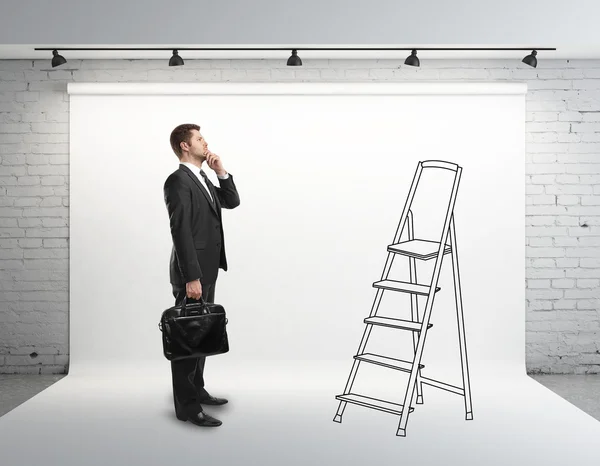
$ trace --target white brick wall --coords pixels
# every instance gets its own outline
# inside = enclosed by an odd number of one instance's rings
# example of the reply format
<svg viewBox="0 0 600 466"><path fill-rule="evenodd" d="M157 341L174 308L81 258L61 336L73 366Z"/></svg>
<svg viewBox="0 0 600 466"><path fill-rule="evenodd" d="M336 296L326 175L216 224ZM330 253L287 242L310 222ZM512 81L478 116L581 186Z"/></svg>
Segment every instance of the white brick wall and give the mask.
<svg viewBox="0 0 600 466"><path fill-rule="evenodd" d="M0 372L43 373L64 372L68 366L68 105L66 82L320 81L412 81L427 80L526 81L530 89L527 96L527 328L527 366L529 372L568 373L600 373L600 195L600 110L600 60L545 60L541 57L537 69L529 68L515 60L423 60L421 69L401 65L402 60L304 60L304 67L290 68L282 60L187 60L184 67L169 68L166 60L71 60L60 69L51 69L50 60L0 60L0 336Z"/></svg>

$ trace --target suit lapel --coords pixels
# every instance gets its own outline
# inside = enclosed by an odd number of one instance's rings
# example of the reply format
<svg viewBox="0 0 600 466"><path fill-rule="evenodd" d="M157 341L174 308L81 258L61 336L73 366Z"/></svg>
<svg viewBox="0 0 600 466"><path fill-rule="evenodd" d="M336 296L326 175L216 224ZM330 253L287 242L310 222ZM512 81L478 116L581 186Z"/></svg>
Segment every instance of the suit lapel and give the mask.
<svg viewBox="0 0 600 466"><path fill-rule="evenodd" d="M200 190L205 197L209 205L218 216L218 212L216 206L216 197L215 199L215 203L212 202L209 194L197 177L189 168L182 164L181 163L180 168L184 170L193 181Z"/></svg>

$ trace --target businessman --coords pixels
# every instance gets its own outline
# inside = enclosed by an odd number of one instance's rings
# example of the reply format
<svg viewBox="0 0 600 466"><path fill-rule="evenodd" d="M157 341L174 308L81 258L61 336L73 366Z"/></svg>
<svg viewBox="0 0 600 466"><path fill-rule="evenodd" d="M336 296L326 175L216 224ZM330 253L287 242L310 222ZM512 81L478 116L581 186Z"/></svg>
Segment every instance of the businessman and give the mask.
<svg viewBox="0 0 600 466"><path fill-rule="evenodd" d="M227 271L223 226L221 208L233 209L241 203L231 174L227 173L219 156L210 151L207 143L200 132L200 126L193 124L184 124L176 127L170 135L170 145L180 161L179 168L168 176L164 184L164 198L168 213L173 244L170 260L170 278L176 305L180 305L186 295L189 303L200 301L200 296L208 303L214 303L215 289L219 268ZM204 387L204 375L205 357L171 361L174 402L176 417L183 421L189 421L196 425L209 427L220 426L222 422L203 411L202 405L221 405L227 403L227 399L211 396ZM208 178L202 168L204 162L217 174L219 186L215 186Z"/></svg>

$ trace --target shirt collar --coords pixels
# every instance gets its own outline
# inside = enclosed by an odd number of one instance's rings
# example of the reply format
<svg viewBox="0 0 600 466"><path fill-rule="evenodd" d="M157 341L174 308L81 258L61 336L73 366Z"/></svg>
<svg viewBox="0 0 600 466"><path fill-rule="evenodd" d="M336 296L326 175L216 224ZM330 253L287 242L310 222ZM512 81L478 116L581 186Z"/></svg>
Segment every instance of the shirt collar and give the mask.
<svg viewBox="0 0 600 466"><path fill-rule="evenodd" d="M180 163L184 165L194 172L198 177L201 176L200 173L201 169L195 165L191 163L187 162L182 162Z"/></svg>

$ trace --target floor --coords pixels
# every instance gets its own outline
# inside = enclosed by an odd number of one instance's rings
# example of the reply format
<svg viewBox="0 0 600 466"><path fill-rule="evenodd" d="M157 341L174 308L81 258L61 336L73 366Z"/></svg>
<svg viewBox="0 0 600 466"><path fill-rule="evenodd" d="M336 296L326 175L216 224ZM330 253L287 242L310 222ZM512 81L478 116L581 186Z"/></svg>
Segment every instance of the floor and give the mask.
<svg viewBox="0 0 600 466"><path fill-rule="evenodd" d="M577 407L596 419L600 421L600 375L532 375L531 377ZM0 374L0 416L2 416L61 379L65 375L36 375Z"/></svg>
<svg viewBox="0 0 600 466"><path fill-rule="evenodd" d="M532 375L529 376L591 416L600 421L600 373L591 375ZM61 379L65 375L12 375L0 374L0 416L2 416Z"/></svg>
<svg viewBox="0 0 600 466"><path fill-rule="evenodd" d="M537 381L583 411L600 421L600 374L591 374L589 375L530 375L530 377Z"/></svg>
<svg viewBox="0 0 600 466"><path fill-rule="evenodd" d="M209 430L178 421L174 416L169 366L161 362L146 367L108 364L82 367L66 376L0 376L3 415L0 419L2 462L14 466L81 464L91 466L143 464L147 466L162 466L172 461L172 452L177 451L180 462L212 462L231 465L246 465L251 457L253 464L300 466L308 464L329 464L394 466L401 456L406 462L424 465L457 464L464 466L527 464L594 466L598 464L597 441L600 436L598 401L600 379L593 376L527 376L516 366L503 367L471 364L474 420L465 420L465 402L454 394L427 386L423 390L425 403L415 407L405 437L396 435L400 419L396 416L349 404L343 412L343 423L333 422L339 402L334 399L347 375L340 362L278 361L241 365L236 361L224 361L211 370L211 392L229 399L230 403L219 407L206 407L206 411L223 421L223 426ZM400 381L403 374L371 370L354 392L391 400L399 396L388 381ZM439 372L439 380L452 381L452 370ZM169 448L161 448L165 438L169 439ZM598 417L589 416L582 408Z"/></svg>
<svg viewBox="0 0 600 466"><path fill-rule="evenodd" d="M65 376L66 375L31 375L9 374L0 374L0 416L2 416L36 395L44 390Z"/></svg>

